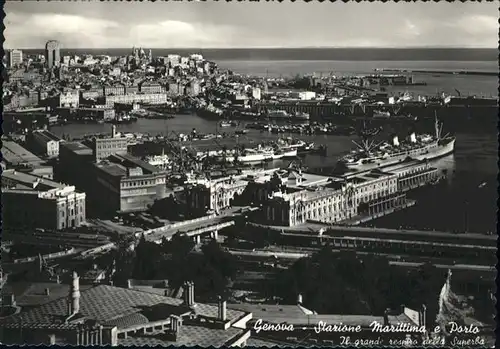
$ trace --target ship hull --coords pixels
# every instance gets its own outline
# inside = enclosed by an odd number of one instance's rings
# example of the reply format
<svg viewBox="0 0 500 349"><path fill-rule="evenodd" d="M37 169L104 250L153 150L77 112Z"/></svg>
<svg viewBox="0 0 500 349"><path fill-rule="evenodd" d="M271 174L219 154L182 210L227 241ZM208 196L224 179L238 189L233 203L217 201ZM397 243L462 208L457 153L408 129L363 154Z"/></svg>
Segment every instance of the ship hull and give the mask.
<svg viewBox="0 0 500 349"><path fill-rule="evenodd" d="M288 150L281 153L276 154L276 152L273 156L273 160L276 160L284 158L292 158L297 157L298 151L297 153L297 149L292 149L294 150Z"/></svg>
<svg viewBox="0 0 500 349"><path fill-rule="evenodd" d="M273 160L273 154L269 153L270 154L266 153L267 154L257 154L245 155L237 157L238 162L247 163L257 162L268 161ZM231 155L232 156L227 156L225 159L226 162L233 162L235 161L235 157Z"/></svg>
<svg viewBox="0 0 500 349"><path fill-rule="evenodd" d="M387 166L396 164L403 161L408 158L414 159L419 161L436 159L450 154L454 152L455 138L450 139L442 140L443 143L439 144L434 148L428 149L416 154L412 154L408 153L395 156L386 159L376 160L374 162L366 163L356 163L352 164L346 163L346 165L349 169L358 170L367 170Z"/></svg>

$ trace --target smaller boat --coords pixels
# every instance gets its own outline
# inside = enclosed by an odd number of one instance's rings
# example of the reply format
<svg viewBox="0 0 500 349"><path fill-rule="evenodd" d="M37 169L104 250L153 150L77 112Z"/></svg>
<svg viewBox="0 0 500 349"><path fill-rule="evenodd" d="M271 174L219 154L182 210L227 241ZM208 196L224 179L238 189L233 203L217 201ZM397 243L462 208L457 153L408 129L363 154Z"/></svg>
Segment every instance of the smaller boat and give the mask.
<svg viewBox="0 0 500 349"><path fill-rule="evenodd" d="M297 112L291 117L295 120L308 120L310 119L310 115L308 113L302 112Z"/></svg>
<svg viewBox="0 0 500 349"><path fill-rule="evenodd" d="M391 113L387 111L374 110L373 115L374 118L387 118L391 117Z"/></svg>
<svg viewBox="0 0 500 349"><path fill-rule="evenodd" d="M232 126L231 122L225 121L221 121L219 124L220 127L230 127Z"/></svg>

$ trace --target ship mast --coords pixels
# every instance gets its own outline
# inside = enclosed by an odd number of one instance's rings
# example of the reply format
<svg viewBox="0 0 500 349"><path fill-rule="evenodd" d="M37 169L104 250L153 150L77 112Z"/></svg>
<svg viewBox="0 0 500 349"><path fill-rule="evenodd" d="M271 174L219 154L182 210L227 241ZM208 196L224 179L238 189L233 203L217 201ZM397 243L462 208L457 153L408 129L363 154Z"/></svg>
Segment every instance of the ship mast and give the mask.
<svg viewBox="0 0 500 349"><path fill-rule="evenodd" d="M435 110L435 136L437 140L441 139L442 127L442 126L439 122L437 115L437 113Z"/></svg>
<svg viewBox="0 0 500 349"><path fill-rule="evenodd" d="M369 130L365 122L363 122L363 126L361 130L357 132L361 138L359 143L353 140L352 142L356 145L359 149L367 154L371 154L373 149L374 149L379 146L382 142L377 142L371 138L375 137L374 136L380 132L380 129L374 130Z"/></svg>

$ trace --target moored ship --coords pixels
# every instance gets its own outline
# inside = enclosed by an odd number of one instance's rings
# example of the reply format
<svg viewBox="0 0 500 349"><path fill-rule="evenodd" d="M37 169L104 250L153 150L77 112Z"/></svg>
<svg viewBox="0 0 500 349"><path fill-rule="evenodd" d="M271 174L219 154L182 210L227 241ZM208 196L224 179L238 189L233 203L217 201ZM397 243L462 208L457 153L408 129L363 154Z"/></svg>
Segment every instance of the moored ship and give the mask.
<svg viewBox="0 0 500 349"><path fill-rule="evenodd" d="M361 143L353 141L359 148L342 157L339 161L351 169L358 170L362 170L391 165L403 161L408 158L419 160L428 160L433 159L447 155L454 151L455 137L447 135L441 137L442 125L436 117L435 122L435 135L426 134L418 135L414 133L410 135L409 140L400 142L397 135L393 137L392 143L382 142L377 144L368 137L364 137Z"/></svg>
<svg viewBox="0 0 500 349"><path fill-rule="evenodd" d="M163 151L161 155L157 155L147 156L143 159L151 165L157 167L162 170L165 170L171 168L172 162L170 158L169 158Z"/></svg>
<svg viewBox="0 0 500 349"><path fill-rule="evenodd" d="M256 148L249 148L245 149L237 154L235 151L230 152L230 154L222 155L226 162L233 162L238 161L243 163L260 162L265 161L269 161L274 159L274 150L270 147L262 147L260 146Z"/></svg>
<svg viewBox="0 0 500 349"><path fill-rule="evenodd" d="M197 110L197 115L204 118L210 119L214 119L218 120L222 118L224 114L224 110L221 109L214 106L210 104L210 105L201 108Z"/></svg>
<svg viewBox="0 0 500 349"><path fill-rule="evenodd" d="M270 110L267 114L267 118L269 119L284 120L289 120L294 121L292 120L301 121L306 121L310 119L310 115L308 113L302 112L288 113L287 111L283 110Z"/></svg>
<svg viewBox="0 0 500 349"><path fill-rule="evenodd" d="M269 161L287 158L295 158L298 154L298 147L293 147L277 144L273 145L260 145L255 148L246 148L242 150L228 150L224 152L220 151L214 156L219 160L224 161L229 163L237 161L243 163L252 163Z"/></svg>
<svg viewBox="0 0 500 349"><path fill-rule="evenodd" d="M223 128L230 127L232 126L232 123L228 121L221 121L219 124L219 126Z"/></svg>

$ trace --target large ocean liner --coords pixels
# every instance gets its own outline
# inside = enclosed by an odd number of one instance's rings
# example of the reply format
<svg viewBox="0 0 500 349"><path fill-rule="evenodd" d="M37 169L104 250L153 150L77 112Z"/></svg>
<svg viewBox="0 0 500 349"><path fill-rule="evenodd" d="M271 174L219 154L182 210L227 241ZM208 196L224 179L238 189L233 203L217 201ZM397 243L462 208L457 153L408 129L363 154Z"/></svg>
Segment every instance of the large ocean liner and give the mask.
<svg viewBox="0 0 500 349"><path fill-rule="evenodd" d="M418 135L411 133L408 140L400 142L397 135L393 137L392 143L384 142L377 143L368 136L363 137L361 142L352 141L358 148L341 158L340 162L344 164L349 168L355 170L361 170L385 166L401 162L408 158L419 160L428 160L433 159L447 155L454 151L455 137L448 134L441 136L443 124L435 117L435 135L425 134Z"/></svg>

